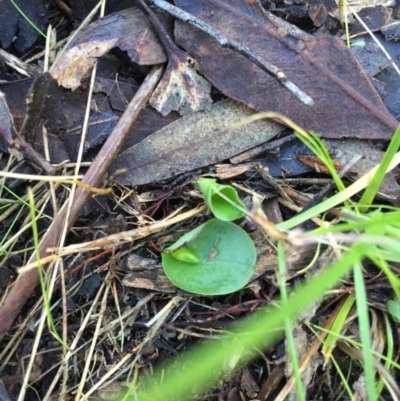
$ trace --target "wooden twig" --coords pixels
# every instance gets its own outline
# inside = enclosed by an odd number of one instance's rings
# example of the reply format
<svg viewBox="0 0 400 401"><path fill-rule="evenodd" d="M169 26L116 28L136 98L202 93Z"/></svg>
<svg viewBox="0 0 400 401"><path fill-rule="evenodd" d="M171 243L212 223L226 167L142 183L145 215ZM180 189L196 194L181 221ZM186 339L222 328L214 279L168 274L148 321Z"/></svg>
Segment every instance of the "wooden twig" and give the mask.
<svg viewBox="0 0 400 401"><path fill-rule="evenodd" d="M21 151L37 166L43 170L48 176L55 175L56 171L54 167L39 153L27 142L26 142L24 138L17 133L16 134L17 139L14 143L15 147Z"/></svg>
<svg viewBox="0 0 400 401"><path fill-rule="evenodd" d="M249 48L231 39L226 37L203 21L177 7L170 4L163 0L148 0L156 7L163 10L177 18L197 28L206 33L216 40L221 46L221 47L228 48L244 56L264 71L273 77L293 95L304 104L311 107L314 103L313 99L310 97L287 78L284 72L279 68L260 57Z"/></svg>
<svg viewBox="0 0 400 401"><path fill-rule="evenodd" d="M175 54L184 54L176 45L172 40L168 34L166 30L157 17L153 12L147 5L144 0L137 0L137 5L150 21L156 31L161 42L164 47L165 51L167 54L169 60L174 57ZM187 58L187 55L184 56Z"/></svg>
<svg viewBox="0 0 400 401"><path fill-rule="evenodd" d="M113 131L105 143L83 179L83 183L93 186L97 186L120 149L126 137L137 120L142 109L148 100L161 77L163 68L155 65L127 107ZM3 338L12 325L22 307L33 291L38 281L38 272L36 268L19 275L13 287L4 302L0 307L0 340ZM38 252L40 258L47 256L47 248L56 246L59 240L61 231L66 219L66 208L63 209L48 230L40 244ZM80 186L75 194L67 221L67 228L70 229L79 216L83 208L92 194ZM33 254L28 263L30 263L36 259L36 255Z"/></svg>

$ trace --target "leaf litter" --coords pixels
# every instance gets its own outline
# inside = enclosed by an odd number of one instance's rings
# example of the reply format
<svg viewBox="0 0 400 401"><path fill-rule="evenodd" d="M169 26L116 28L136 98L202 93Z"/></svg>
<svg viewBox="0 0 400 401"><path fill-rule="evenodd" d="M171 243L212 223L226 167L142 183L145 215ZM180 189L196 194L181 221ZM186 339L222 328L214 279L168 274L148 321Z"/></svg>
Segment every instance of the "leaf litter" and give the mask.
<svg viewBox="0 0 400 401"><path fill-rule="evenodd" d="M203 330L218 336L214 328L228 328L233 319L262 306L277 294L276 277L277 255L271 242L255 223L268 217L276 225L291 216L289 210L300 211L314 195L318 200L319 188L305 182L324 183L330 178L320 178L320 168L305 147L285 140L288 133L281 121L259 121L233 130L230 125L259 111L272 110L283 112L305 128L320 134L338 167L349 172L344 176L354 180L381 160L381 152L368 139L389 139L397 122L387 111L369 79L349 52L337 38L313 38L263 10L258 2L214 1L185 2L178 0L176 4L214 27L234 43L239 43L281 70L287 78L313 99L314 106L303 105L278 79L230 48L222 48L211 38L184 23L176 22L174 37L170 18L154 9L171 36L187 53L180 53L195 61L185 68L197 69L214 87L213 98L218 100L212 105L207 99L205 111L188 114L188 109L181 109L182 118L170 124L177 116L160 107L162 114L168 114L168 121L147 106L142 115L142 126L131 129L130 145L114 161L108 173L116 194L105 207L117 208L127 219L117 233L109 233L108 227L116 225L106 209L91 221L74 227L82 246L73 244L60 250L67 265L67 290L71 295L68 312L68 329L90 334L92 340L103 344L109 356L114 352L129 365L133 360L141 374L160 357L160 338L166 346L165 356L173 353L183 344L176 335L181 334L187 338L204 337ZM224 162L249 209L253 206L254 221L243 220L241 225L252 237L257 249L257 266L247 288L229 297L207 298L192 298L176 289L165 276L154 253L174 242L192 228L209 221L202 198L192 185L188 173L218 175L217 162ZM138 9L127 9L92 24L71 46L55 75L60 83L79 91L87 90L81 86L96 59L116 46L128 50L130 59L145 64L164 62L172 53L163 50L151 25ZM283 376L275 383L259 380L262 363L231 373L218 390L221 396L230 395L233 382L242 399L276 390ZM113 123L107 134L87 140L89 150L113 134L121 110L132 95L127 88L109 95L110 83L97 81L104 101L114 106L104 109L100 102L92 107L94 112L100 104L99 120L110 119ZM315 256L315 245L288 250L286 279L294 282ZM115 384L115 394L125 388L115 364L108 382L102 370L98 370L100 379L90 388L85 387L86 376L80 377L80 396L87 398L96 392L102 395ZM44 125L53 136L57 119L52 112L31 112L33 125L25 135L38 135L36 126ZM2 128L5 142L10 148L17 135L9 122L14 109L3 102L2 117L6 123ZM93 301L83 325L77 316L81 301L72 294L78 280L87 281L78 294ZM395 204L399 196L395 174L390 174L382 185L380 195ZM104 336L91 330L101 319L105 323L100 332L112 333L112 348ZM57 375L42 381L42 396L50 395L51 381L55 386ZM241 165L228 164L229 159L252 153L250 161ZM103 275L100 289L89 289L89 277L94 275ZM364 155L362 162L345 170L355 153ZM47 343L49 358L55 365L61 357L50 350L55 344ZM321 6L321 15L313 14L318 26L329 18ZM275 367L280 348L266 352ZM76 128L59 138L60 144L80 130L78 121ZM114 270L123 275L122 286L110 276ZM306 333L301 326L302 349L309 347ZM145 49L135 42L136 38L147 38ZM306 377L312 378L316 368L309 364ZM183 64L171 64L170 75ZM96 305L100 305L100 314L91 315ZM11 262L19 268L24 262L17 259ZM133 24L141 28L129 36ZM221 100L221 93L235 100ZM125 232L132 222L138 227ZM84 365L84 359L77 355L78 364ZM313 319L316 306L308 311ZM71 255L77 252L81 254L75 261ZM257 146L263 146L263 153L257 153ZM292 372L286 371L289 384ZM45 92L41 106L46 107ZM111 311L118 319L109 319ZM320 269L326 264L319 258ZM212 260L215 256L212 250L208 253ZM97 296L84 291L97 291ZM118 305L115 310L110 299ZM101 43L102 32L107 34ZM140 331L140 340L134 333Z"/></svg>
<svg viewBox="0 0 400 401"><path fill-rule="evenodd" d="M255 122L235 130L230 129L230 125L243 119L253 114L251 110L233 101L223 101L213 105L211 110L198 113L193 113L180 119L149 136L143 141L120 154L115 160L111 168L111 173L120 172L117 179L125 185L140 185L162 180L224 160L266 141L278 134L284 128L279 124L267 120Z"/></svg>
<svg viewBox="0 0 400 401"><path fill-rule="evenodd" d="M376 139L390 139L397 126L397 121L387 110L378 94L367 77L343 42L337 38L323 37L308 39L299 39L278 28L258 2L245 2L234 0L228 3L217 0L204 0L190 3L178 0L176 5L202 19L212 26L223 29L225 35L241 41L271 63L280 66L284 73L314 100L314 105L309 107L302 104L283 88L270 76L240 55L229 49L222 49L205 34L178 20L176 28L176 39L178 44L195 56L203 73L211 83L227 96L241 102L258 111L277 111L292 119L304 129L314 131L323 137L332 138L350 137Z"/></svg>

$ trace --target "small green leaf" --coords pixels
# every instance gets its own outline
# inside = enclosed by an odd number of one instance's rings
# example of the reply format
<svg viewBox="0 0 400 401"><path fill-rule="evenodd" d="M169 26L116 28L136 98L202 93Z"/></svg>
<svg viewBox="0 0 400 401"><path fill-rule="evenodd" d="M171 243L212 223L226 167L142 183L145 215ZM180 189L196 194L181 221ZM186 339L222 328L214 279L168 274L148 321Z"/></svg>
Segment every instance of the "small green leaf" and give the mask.
<svg viewBox="0 0 400 401"><path fill-rule="evenodd" d="M171 253L169 254L177 260L180 261L192 264L196 264L200 262L200 259L188 248L179 248L178 250Z"/></svg>
<svg viewBox="0 0 400 401"><path fill-rule="evenodd" d="M389 314L390 314L395 322L400 323L400 304L398 301L390 300L387 302L387 306Z"/></svg>
<svg viewBox="0 0 400 401"><path fill-rule="evenodd" d="M215 179L201 178L197 181L200 190L205 196L208 206L216 218L226 221L231 221L244 216L245 205L240 199L235 189L231 186L218 184Z"/></svg>
<svg viewBox="0 0 400 401"><path fill-rule="evenodd" d="M178 287L189 292L204 295L220 295L234 292L245 286L250 279L254 271L256 263L256 249L253 242L247 233L240 227L230 222L213 219L200 226L185 235L172 245L166 248L166 252L161 255L163 268L168 278ZM190 261L179 260L173 255L180 250L190 251L183 257L189 256ZM199 263L192 263L197 256ZM179 248L177 251L167 252ZM182 244L186 245L182 248Z"/></svg>
<svg viewBox="0 0 400 401"><path fill-rule="evenodd" d="M355 40L351 42L351 46L353 47L355 46L362 47L362 48L366 47L367 43L366 43L365 39L358 39L360 40Z"/></svg>

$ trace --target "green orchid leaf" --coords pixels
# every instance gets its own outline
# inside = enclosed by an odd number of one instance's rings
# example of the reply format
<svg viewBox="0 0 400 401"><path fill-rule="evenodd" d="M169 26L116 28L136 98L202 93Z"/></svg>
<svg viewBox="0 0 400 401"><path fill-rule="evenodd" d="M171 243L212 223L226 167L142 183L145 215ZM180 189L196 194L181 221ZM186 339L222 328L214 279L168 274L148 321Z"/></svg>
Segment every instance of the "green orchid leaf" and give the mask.
<svg viewBox="0 0 400 401"><path fill-rule="evenodd" d="M200 190L203 194L210 209L216 218L226 221L231 221L239 218L245 216L244 209L245 211L245 205L240 199L235 188L231 187L232 186L218 184L216 179L200 178L197 182Z"/></svg>
<svg viewBox="0 0 400 401"><path fill-rule="evenodd" d="M198 227L181 238L174 244L166 248L166 252L161 255L163 268L168 278L178 287L189 292L204 295L220 295L234 292L244 287L248 282L253 274L256 264L256 248L248 234L240 227L230 222L213 219ZM177 259L175 248L184 253L182 258L179 254ZM194 263L197 257L199 263Z"/></svg>

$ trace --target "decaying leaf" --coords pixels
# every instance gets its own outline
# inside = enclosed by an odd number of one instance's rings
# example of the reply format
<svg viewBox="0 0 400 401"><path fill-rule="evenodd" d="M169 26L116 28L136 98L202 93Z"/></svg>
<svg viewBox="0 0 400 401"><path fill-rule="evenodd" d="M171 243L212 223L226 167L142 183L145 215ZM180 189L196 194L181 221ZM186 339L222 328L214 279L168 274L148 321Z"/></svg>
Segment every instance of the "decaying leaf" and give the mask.
<svg viewBox="0 0 400 401"><path fill-rule="evenodd" d="M241 385L241 389L245 392L249 399L256 399L260 389L250 372L249 367L248 369L247 367L242 369Z"/></svg>
<svg viewBox="0 0 400 401"><path fill-rule="evenodd" d="M325 22L328 15L328 11L326 6L323 1L314 0L309 2L308 10L308 14L310 18L313 22L314 26L318 27L322 26Z"/></svg>
<svg viewBox="0 0 400 401"><path fill-rule="evenodd" d="M118 176L118 180L128 185L140 185L169 178L185 172L221 161L266 141L282 130L282 125L266 120L257 121L235 130L228 130L230 124L237 122L253 113L249 108L232 101L225 101L213 105L210 111L193 113L178 120L148 137L143 141L120 154L114 162L111 168L113 172L121 169L125 170L126 174Z"/></svg>
<svg viewBox="0 0 400 401"><path fill-rule="evenodd" d="M55 89L52 84L47 88L54 90L48 93L44 91L45 103L50 106L41 108L35 107L35 116L42 120L47 129L50 160L55 164L66 160L75 161L77 156L82 133L82 128L87 100L87 96L85 90L67 91L55 84ZM118 115L114 114L114 110L119 111L124 111L126 102L130 100L138 89L134 83L128 83L97 76L95 80L93 99L96 104L96 111L91 110L84 146L84 153L89 149L100 144L112 131L119 119ZM31 92L34 82L34 78L29 78L0 84L0 91L4 93L17 130L21 129L27 110L26 99ZM171 113L167 116L163 117L151 107L147 106L142 112L134 128L126 140L122 149L124 150L139 142L154 132L164 127L178 118L177 113ZM41 132L37 140L29 128L29 140L40 150L42 146ZM0 141L0 150L6 151L7 145ZM38 125L32 120L28 125L33 126ZM31 96L32 100L36 97L35 93ZM87 81L83 81L84 88ZM49 107L53 104L54 108Z"/></svg>
<svg viewBox="0 0 400 401"><path fill-rule="evenodd" d="M389 113L368 78L343 42L339 38L321 37L304 40L293 36L283 29L278 29L271 15L263 9L258 1L244 2L240 0L233 0L228 3L221 0L201 0L194 2L183 0L177 0L176 5L185 11L199 18L215 29L219 29L225 36L250 48L268 62L281 68L286 76L315 101L313 107L305 106L273 78L244 57L229 49L222 48L206 34L183 22L177 21L175 35L177 43L196 58L203 73L209 81L227 96L246 104L259 111L277 111L289 117L306 130L312 130L327 138L354 137L363 138L390 139L398 123Z"/></svg>
<svg viewBox="0 0 400 401"><path fill-rule="evenodd" d="M8 147L12 146L14 141L13 135L12 133L14 129L13 124L13 118L11 114L6 100L4 94L0 91L0 151L3 147L4 151Z"/></svg>
<svg viewBox="0 0 400 401"><path fill-rule="evenodd" d="M8 151L14 155L18 160L23 155L27 157L35 164L44 170L48 175L55 175L55 170L48 161L43 158L25 139L25 138L18 133L14 125L14 120L10 111L6 96L0 90L0 151Z"/></svg>
<svg viewBox="0 0 400 401"><path fill-rule="evenodd" d="M353 171L357 174L352 179L357 179L361 177L382 161L383 152L376 149L373 144L368 141L363 141L355 139L346 139L345 145L342 141L334 140L324 140L324 143L331 155L339 162L343 165L346 165L353 156L358 153L362 154L363 158L359 160L352 171ZM393 204L399 205L400 201L400 187L396 180L396 174L392 171L386 173L384 180L383 180L379 189L379 195Z"/></svg>
<svg viewBox="0 0 400 401"><path fill-rule="evenodd" d="M150 100L150 104L164 116L168 114L172 111L178 111L183 116L195 111L206 110L210 108L212 102L210 95L211 85L203 78L197 74L195 67L195 62L180 52L183 56L179 57L177 56L169 61L167 68L162 79L153 94Z"/></svg>
<svg viewBox="0 0 400 401"><path fill-rule="evenodd" d="M177 287L166 277L160 265L159 269L149 272L144 272L132 273L128 274L123 278L122 283L123 285L131 287L149 290L162 292L163 293L174 293L177 291Z"/></svg>
<svg viewBox="0 0 400 401"><path fill-rule="evenodd" d="M28 103L28 112L25 124L22 133L28 141L37 144L42 143L42 134L40 129L39 131L40 124L47 121L53 125L62 124L65 118L63 115L63 110L59 107L61 102L62 94L62 90L58 87L57 83L49 73L44 73L35 80L31 91L27 99Z"/></svg>
<svg viewBox="0 0 400 401"><path fill-rule="evenodd" d="M172 111L178 111L182 116L194 111L200 111L209 109L212 103L210 95L211 85L204 78L197 74L194 60L189 57L189 55L177 48L177 47L170 38L166 30L152 11L143 0L139 0L139 6L153 25L158 34L168 56L168 64L162 79L157 87L150 100L150 104L164 116L168 114Z"/></svg>
<svg viewBox="0 0 400 401"><path fill-rule="evenodd" d="M348 21L353 21L353 11L357 13L366 8L380 6L388 7L392 7L396 5L396 0L370 0L366 1L352 0L346 0L346 6L345 8L343 0L336 0L337 8L329 12L330 15L335 18L340 19L343 21L346 15Z"/></svg>
<svg viewBox="0 0 400 401"><path fill-rule="evenodd" d="M115 47L119 48L126 51L131 60L141 65L152 65L162 63L166 61L166 55L153 30L149 22L140 10L135 8L131 8L110 15L93 23L79 33L70 45L62 57L55 65L51 73L58 83L66 88L76 89L79 86L82 79L89 75L97 58L103 55Z"/></svg>
<svg viewBox="0 0 400 401"><path fill-rule="evenodd" d="M367 33L367 31L364 25L374 32L378 30L388 24L390 17L392 13L392 9L386 7L380 6L370 7L365 8L358 13L356 18L354 22L351 26L351 35L358 34L362 32ZM359 21L362 20L363 24Z"/></svg>
<svg viewBox="0 0 400 401"><path fill-rule="evenodd" d="M329 170L323 162L318 157L314 155L310 156L306 155L299 155L299 160L306 165L318 172L321 172L325 174L329 174ZM343 165L339 162L335 160L332 160L334 168L337 170L335 171L340 171L343 167Z"/></svg>

